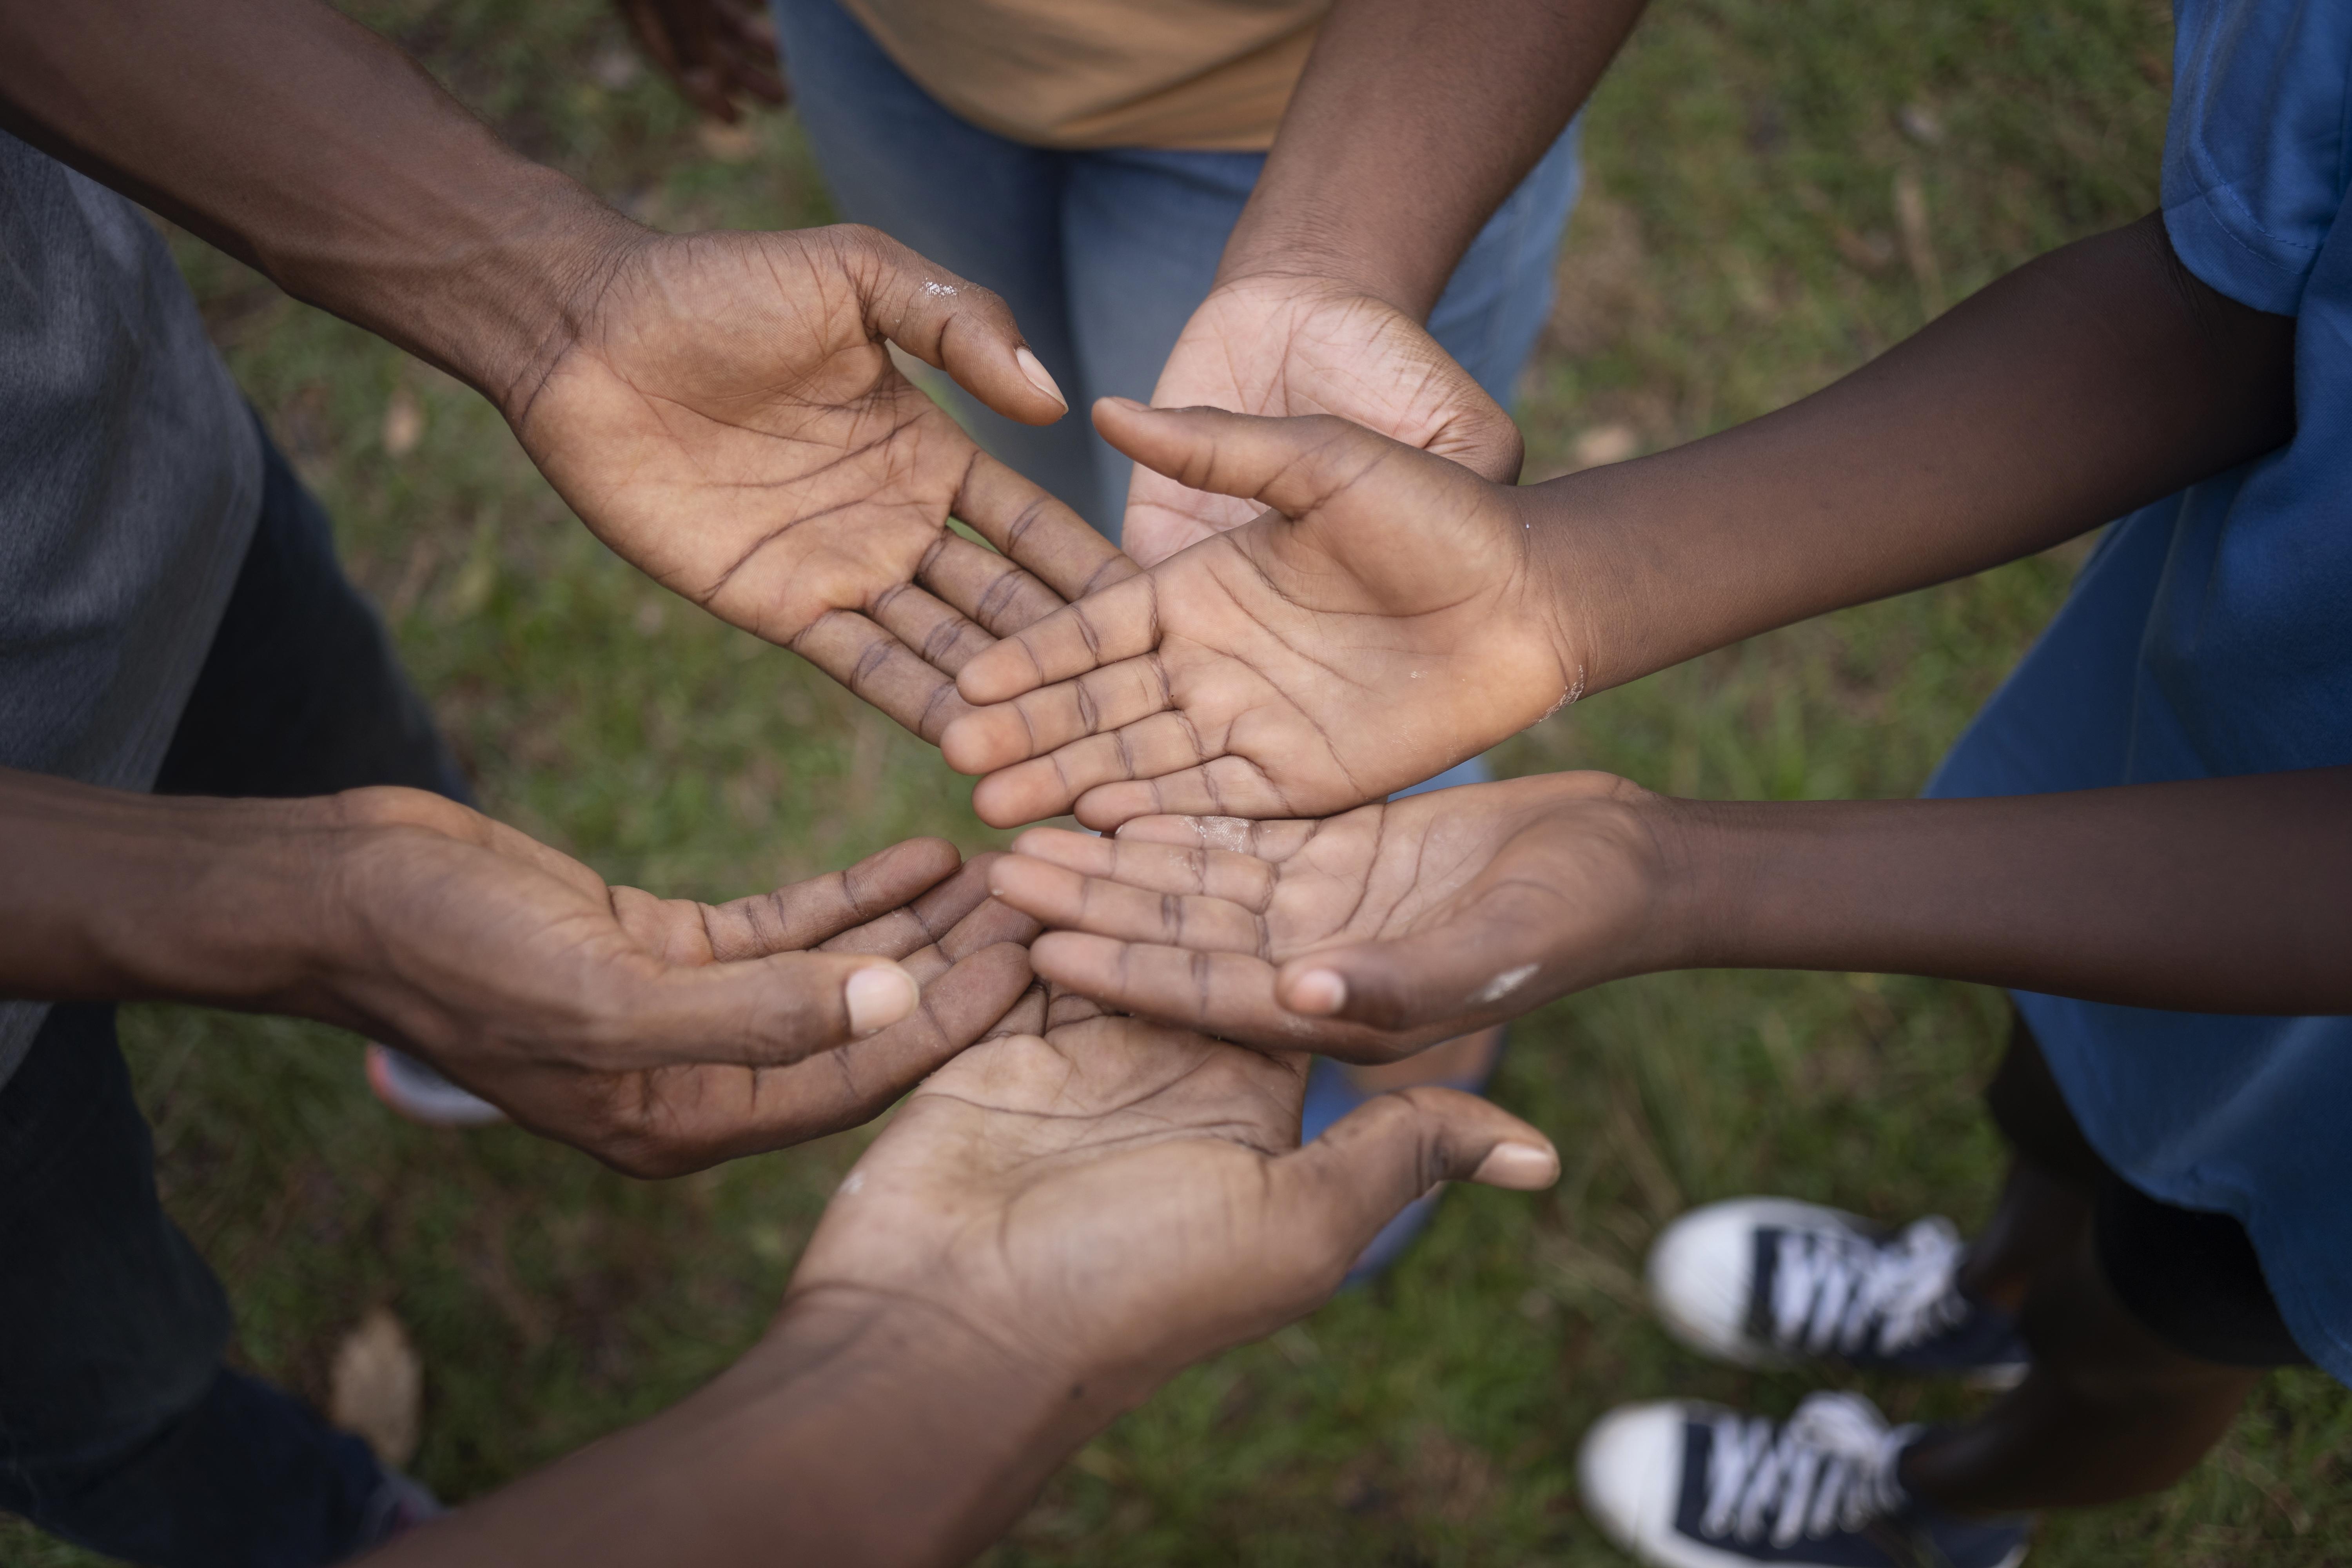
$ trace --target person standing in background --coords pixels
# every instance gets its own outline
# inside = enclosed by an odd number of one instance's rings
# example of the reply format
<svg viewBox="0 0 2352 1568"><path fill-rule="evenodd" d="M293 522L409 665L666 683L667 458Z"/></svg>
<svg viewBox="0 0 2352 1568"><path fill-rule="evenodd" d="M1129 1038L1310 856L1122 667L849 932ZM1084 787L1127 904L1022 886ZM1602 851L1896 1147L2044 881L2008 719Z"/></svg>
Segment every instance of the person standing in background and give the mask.
<svg viewBox="0 0 2352 1568"><path fill-rule="evenodd" d="M1506 410L1551 309L1558 245L1580 186L1576 114L1640 14L1641 0L1547 5L1529 0L771 0L790 94L844 217L876 226L1004 297L1044 364L1081 411L1104 395L1273 416L1333 413L1506 482L1518 477L1524 447ZM993 455L1063 499L1147 567L1256 510L1135 468L1081 419L1028 427L950 392L959 416ZM638 37L708 113L732 115L732 96L777 97L766 31L738 0L621 0ZM1419 1082L1482 1087L1500 1053L1501 1031L1486 1030L1378 1071L1321 1067L1307 1100L1308 1136L1367 1095ZM1492 773L1475 758L1418 787L1484 783ZM1366 1261L1393 1255L1426 1211L1417 1210Z"/></svg>

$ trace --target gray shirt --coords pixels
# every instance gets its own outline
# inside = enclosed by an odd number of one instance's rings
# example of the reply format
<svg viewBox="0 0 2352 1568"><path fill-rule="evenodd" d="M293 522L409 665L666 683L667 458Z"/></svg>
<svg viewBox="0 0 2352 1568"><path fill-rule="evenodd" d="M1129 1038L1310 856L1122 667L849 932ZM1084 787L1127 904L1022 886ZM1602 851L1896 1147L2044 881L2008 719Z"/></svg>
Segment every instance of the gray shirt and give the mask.
<svg viewBox="0 0 2352 1568"><path fill-rule="evenodd" d="M235 581L260 503L262 458L252 417L206 337L193 300L156 231L133 205L0 132L0 765L137 791L151 786ZM0 1084L15 1071L47 1009L42 1004L0 1001Z"/></svg>

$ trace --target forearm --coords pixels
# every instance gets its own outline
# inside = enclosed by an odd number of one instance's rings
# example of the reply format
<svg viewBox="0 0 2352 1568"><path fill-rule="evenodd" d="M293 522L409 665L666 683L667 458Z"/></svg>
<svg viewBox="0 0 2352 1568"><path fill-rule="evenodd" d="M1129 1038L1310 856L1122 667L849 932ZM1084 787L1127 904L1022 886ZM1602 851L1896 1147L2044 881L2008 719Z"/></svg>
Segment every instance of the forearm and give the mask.
<svg viewBox="0 0 2352 1568"><path fill-rule="evenodd" d="M947 1318L913 1309L803 1300L791 1304L767 1340L709 1387L652 1420L574 1454L370 1559L381 1566L555 1563L567 1568L713 1568L787 1562L845 1565L954 1564L975 1554L1008 1527L1065 1457L1116 1412L1097 1389L1076 1388L1014 1361Z"/></svg>
<svg viewBox="0 0 2352 1568"><path fill-rule="evenodd" d="M289 990L309 963L325 924L318 842L327 837L315 803L173 799L98 789L12 770L0 772L0 994L45 1000L171 998L237 1005Z"/></svg>
<svg viewBox="0 0 2352 1568"><path fill-rule="evenodd" d="M1564 662L1584 670L1584 690L1602 689L1769 627L1975 572L2046 548L2281 444L2293 434L2292 321L2238 306L2189 274L2154 218L2060 249L1993 284L1871 364L1789 408L1655 457L1581 473L1521 492L1559 616Z"/></svg>
<svg viewBox="0 0 2352 1568"><path fill-rule="evenodd" d="M2169 1010L2280 1015L2352 1013L2352 768L2027 796L1967 800L1765 804L1671 803L1666 841L1675 846L1679 965L1909 973Z"/></svg>
<svg viewBox="0 0 2352 1568"><path fill-rule="evenodd" d="M540 357L614 244L638 231L578 184L513 153L395 47L316 0L80 0L70 5L0 0L0 116L7 128L255 265L293 293L370 329L467 379L502 404Z"/></svg>
<svg viewBox="0 0 2352 1568"><path fill-rule="evenodd" d="M1339 0L1327 17L1260 179L1225 251L1220 280L1263 272L1310 272L1348 281L1418 319L1425 318L1461 256L1486 220L1540 158L1586 99L1641 11L1642 0L1477 0L1433 7L1412 0Z"/></svg>

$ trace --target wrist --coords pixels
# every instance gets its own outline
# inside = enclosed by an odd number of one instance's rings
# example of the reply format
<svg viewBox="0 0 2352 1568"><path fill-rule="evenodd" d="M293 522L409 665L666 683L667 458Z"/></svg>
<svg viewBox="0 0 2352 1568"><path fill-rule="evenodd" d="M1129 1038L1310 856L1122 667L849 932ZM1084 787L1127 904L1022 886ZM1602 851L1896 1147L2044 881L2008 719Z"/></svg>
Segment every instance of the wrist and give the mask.
<svg viewBox="0 0 2352 1568"><path fill-rule="evenodd" d="M1538 598L1537 618L1569 677L1569 702L1627 682L1662 668L1652 657L1653 637L1645 636L1643 577L1665 567L1654 544L1645 563L1637 531L1627 526L1611 468L1575 474L1511 490L1529 556L1528 580Z"/></svg>
<svg viewBox="0 0 2352 1568"><path fill-rule="evenodd" d="M262 259L288 290L355 321L470 384L514 422L545 374L572 347L614 270L652 235L568 177L499 150L495 177L471 182L452 181L425 198L420 209L401 213L393 235L378 229Z"/></svg>
<svg viewBox="0 0 2352 1568"><path fill-rule="evenodd" d="M1434 281L1381 245L1366 240L1339 216L1297 210L1255 216L1246 209L1223 254L1213 287L1263 286L1378 300L1419 322L1424 321L1444 283L1442 276Z"/></svg>
<svg viewBox="0 0 2352 1568"><path fill-rule="evenodd" d="M706 1393L730 1426L806 1432L824 1455L813 1470L805 1451L793 1461L802 1469L810 1535L831 1544L811 1561L961 1562L1003 1532L1068 1455L1147 1392L1040 1360L974 1328L960 1313L900 1294L823 1285L794 1289L769 1335Z"/></svg>
<svg viewBox="0 0 2352 1568"><path fill-rule="evenodd" d="M235 1006L254 1005L299 984L313 962L320 929L320 879L304 843L316 802L170 799L12 775L0 789L0 858L12 867L0 903L1 990L47 999L173 999Z"/></svg>
<svg viewBox="0 0 2352 1568"><path fill-rule="evenodd" d="M1734 816L1722 804L1649 794L1642 815L1657 858L1652 941L1642 973L1721 966L1728 963L1729 934L1747 912L1740 886L1746 854Z"/></svg>

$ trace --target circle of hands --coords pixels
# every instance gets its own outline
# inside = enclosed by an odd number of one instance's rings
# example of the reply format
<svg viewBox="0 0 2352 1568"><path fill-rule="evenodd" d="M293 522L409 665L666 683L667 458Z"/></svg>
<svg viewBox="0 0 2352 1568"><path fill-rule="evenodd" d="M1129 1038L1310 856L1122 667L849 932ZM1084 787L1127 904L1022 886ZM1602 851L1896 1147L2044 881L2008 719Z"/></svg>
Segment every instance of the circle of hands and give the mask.
<svg viewBox="0 0 2352 1568"><path fill-rule="evenodd" d="M1306 1149L1297 1145L1308 1050L1381 1060L1528 1008L1640 951L1654 843L1619 780L1523 781L1380 804L1576 695L1589 658L1539 587L1543 563L1516 499L1517 431L1417 326L1385 304L1274 279L1221 288L1185 332L1160 391L1219 408L1098 405L1097 428L1139 464L1124 556L1055 499L988 457L893 364L893 343L1012 417L1044 423L1065 412L999 300L871 231L847 226L794 234L636 237L601 263L539 367L499 398L520 441L575 511L617 553L724 620L801 654L981 779L975 806L1001 826L1070 812L1110 838L1044 828L966 866L944 841L904 842L832 875L718 906L606 886L589 868L453 803L398 789L339 796L313 826L360 915L347 948L372 959L284 1004L416 1053L525 1123L638 1174L669 1174L857 1124L910 1095L846 1182L796 1271L792 1299L920 1303L1055 1363L1168 1371L1311 1309L1390 1216L1441 1179L1547 1185L1558 1158L1537 1131L1478 1098L1436 1088L1379 1096Z"/></svg>

